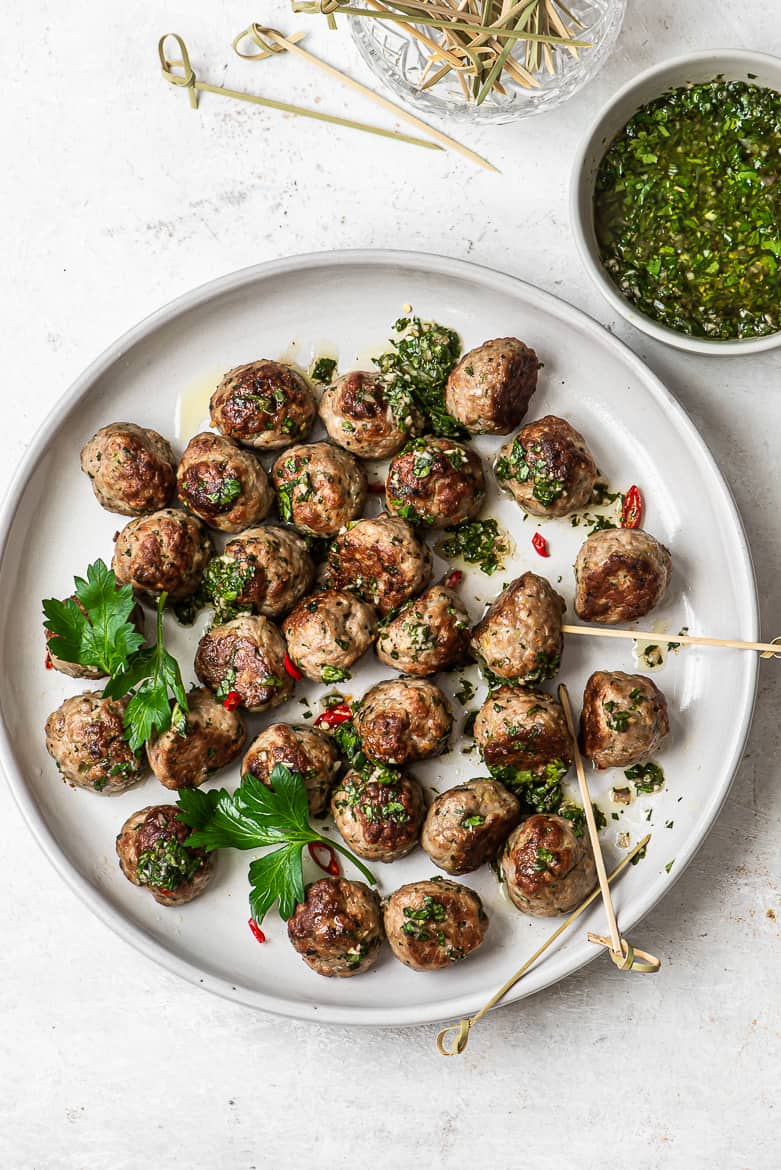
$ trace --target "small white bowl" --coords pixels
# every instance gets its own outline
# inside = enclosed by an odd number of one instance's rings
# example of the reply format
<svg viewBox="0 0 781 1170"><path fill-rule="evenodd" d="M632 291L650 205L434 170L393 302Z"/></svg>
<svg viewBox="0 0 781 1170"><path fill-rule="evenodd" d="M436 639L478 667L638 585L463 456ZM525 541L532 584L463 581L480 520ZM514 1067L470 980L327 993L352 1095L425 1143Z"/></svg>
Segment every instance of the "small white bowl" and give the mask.
<svg viewBox="0 0 781 1170"><path fill-rule="evenodd" d="M660 341L691 352L713 355L751 354L781 345L781 331L760 337L730 340L712 340L680 333L658 323L637 310L617 289L602 265L594 226L593 199L596 174L608 146L641 107L675 87L714 80L719 77L729 81L746 81L756 85L781 91L781 58L757 52L736 50L710 50L673 59L644 71L619 91L593 124L576 154L572 175L570 208L572 228L579 253L587 271L613 309L641 331Z"/></svg>

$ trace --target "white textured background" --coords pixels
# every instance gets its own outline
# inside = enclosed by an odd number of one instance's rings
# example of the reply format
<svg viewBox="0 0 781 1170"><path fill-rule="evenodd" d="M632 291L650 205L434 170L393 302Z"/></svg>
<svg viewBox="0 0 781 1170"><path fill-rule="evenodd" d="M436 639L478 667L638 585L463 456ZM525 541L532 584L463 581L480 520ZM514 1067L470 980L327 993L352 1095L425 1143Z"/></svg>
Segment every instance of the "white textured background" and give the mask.
<svg viewBox="0 0 781 1170"><path fill-rule="evenodd" d="M161 971L110 934L65 889L33 843L4 787L0 788L2 923L0 939L0 1170L212 1170L317 1166L556 1168L774 1170L779 1164L776 1111L779 1073L780 664L764 663L750 746L720 820L689 869L635 936L665 962L655 979L619 975L604 958L552 990L484 1020L463 1057L446 1061L433 1051L434 1029L352 1032L275 1020L209 997ZM159 79L155 48L159 34L172 29L184 34L201 77L376 121L382 115L289 60L254 67L231 59L230 40L253 17L289 30L309 25L311 47L366 80L346 31L330 35L314 18L290 16L281 0L258 9L227 0L165 0L161 4L34 1L6 7L0 49L3 85L0 202L4 214L0 331L3 343L0 490L43 417L83 366L130 324L188 287L248 263L301 251L366 246L404 247L462 256L518 274L584 308L624 337L676 393L700 427L737 495L753 547L766 635L781 632L781 478L778 471L781 406L780 355L717 361L675 354L613 320L581 271L567 225L568 162L580 137L605 98L641 68L685 50L727 46L781 51L775 5L762 0L704 6L697 0L631 0L619 47L598 79L564 108L527 123L461 135L501 167L501 177L484 174L446 154L436 155L206 97L198 115Z"/></svg>

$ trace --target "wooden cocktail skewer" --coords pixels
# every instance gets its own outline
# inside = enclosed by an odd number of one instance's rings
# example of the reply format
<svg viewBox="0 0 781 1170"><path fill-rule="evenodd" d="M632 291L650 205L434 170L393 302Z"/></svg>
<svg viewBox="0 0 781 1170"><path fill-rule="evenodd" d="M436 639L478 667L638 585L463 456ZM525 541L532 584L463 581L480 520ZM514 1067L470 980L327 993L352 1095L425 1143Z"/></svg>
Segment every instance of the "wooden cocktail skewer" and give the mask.
<svg viewBox="0 0 781 1170"><path fill-rule="evenodd" d="M611 960L621 970L631 970L647 973L658 971L661 961L645 952L636 951L620 934L609 888L609 883L583 762L579 747L567 688L565 684L559 684L558 694L564 713L572 744L573 754L584 812L592 847L598 880L608 921L610 939L604 939L600 936L588 934L589 941L607 946Z"/></svg>
<svg viewBox="0 0 781 1170"><path fill-rule="evenodd" d="M629 639L636 641L656 643L661 642L685 645L697 645L748 650L761 652L763 658L781 658L781 636L769 643L713 638L696 635L672 635L656 632L610 628L603 628L575 625L562 625L562 632L566 634Z"/></svg>

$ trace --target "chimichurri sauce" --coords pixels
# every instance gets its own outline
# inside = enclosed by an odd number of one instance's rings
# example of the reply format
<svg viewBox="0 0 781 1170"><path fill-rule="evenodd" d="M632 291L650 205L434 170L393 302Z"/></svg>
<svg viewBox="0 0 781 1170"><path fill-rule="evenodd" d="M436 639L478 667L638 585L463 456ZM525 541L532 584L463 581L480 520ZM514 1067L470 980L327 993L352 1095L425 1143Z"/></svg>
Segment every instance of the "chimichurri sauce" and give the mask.
<svg viewBox="0 0 781 1170"><path fill-rule="evenodd" d="M745 83L717 81L673 89L637 112L607 150L598 170L594 196L595 224L603 264L618 289L640 312L681 333L716 339L732 339L764 335L781 330L781 93Z"/></svg>

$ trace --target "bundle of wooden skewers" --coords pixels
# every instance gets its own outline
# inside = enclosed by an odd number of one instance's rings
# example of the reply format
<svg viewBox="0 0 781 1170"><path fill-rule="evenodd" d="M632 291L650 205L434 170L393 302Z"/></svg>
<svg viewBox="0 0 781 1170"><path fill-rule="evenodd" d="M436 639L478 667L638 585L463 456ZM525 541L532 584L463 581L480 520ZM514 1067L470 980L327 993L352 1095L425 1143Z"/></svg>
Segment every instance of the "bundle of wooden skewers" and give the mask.
<svg viewBox="0 0 781 1170"><path fill-rule="evenodd" d="M564 51L577 60L580 50L590 47L588 42L578 38L584 26L561 0L486 0L398 0L382 3L377 0L365 0L363 5L345 0L291 0L294 12L325 14L332 26L338 13L352 18L384 21L404 30L417 44L425 62L420 90L432 89L451 72L456 75L466 100L480 106L492 92L505 96L509 82L528 90L539 88L541 74L556 74L556 55Z"/></svg>

